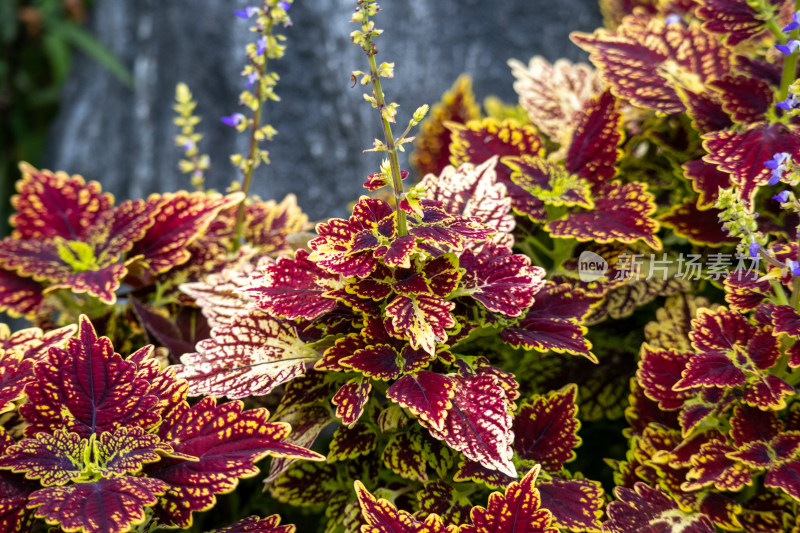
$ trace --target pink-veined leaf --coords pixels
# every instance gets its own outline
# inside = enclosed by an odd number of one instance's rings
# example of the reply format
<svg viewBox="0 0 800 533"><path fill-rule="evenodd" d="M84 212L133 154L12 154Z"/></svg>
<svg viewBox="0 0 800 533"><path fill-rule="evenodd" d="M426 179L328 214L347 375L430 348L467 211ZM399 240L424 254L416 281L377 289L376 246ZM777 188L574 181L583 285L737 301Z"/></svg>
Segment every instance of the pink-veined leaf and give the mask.
<svg viewBox="0 0 800 533"><path fill-rule="evenodd" d="M251 300L239 292L249 286L252 266L248 261L239 269L226 269L218 273L211 274L199 281L181 284L180 290L194 299L196 304L200 307L211 328L230 324L235 316L249 308Z"/></svg>
<svg viewBox="0 0 800 533"><path fill-rule="evenodd" d="M331 311L336 304L336 299L330 296L331 290L340 288L339 277L330 274L320 268L313 262L308 260L309 251L300 249L295 252L295 258L279 258L275 264L268 265L260 275L252 276L249 288L245 289L247 294L255 300L257 306L273 315L290 319L304 318L311 321L324 313Z"/></svg>
<svg viewBox="0 0 800 533"><path fill-rule="evenodd" d="M524 255L511 253L510 249L492 244L487 244L476 254L466 249L459 258L459 266L466 271L462 278L461 289L469 291L469 295L485 306L488 310L512 317L518 316L533 304L534 297L543 286L544 269L530 265L530 260Z"/></svg>
<svg viewBox="0 0 800 533"><path fill-rule="evenodd" d="M610 533L650 533L656 531L666 533L715 533L716 529L710 519L703 514L686 512L681 510L676 502L661 490L652 488L641 482L637 482L632 489L617 486L614 491L619 501L611 502L607 507L608 520L603 523L603 531Z"/></svg>
<svg viewBox="0 0 800 533"><path fill-rule="evenodd" d="M498 181L496 169L498 158L492 157L480 164L464 163L457 168L450 166L445 167L438 177L430 173L421 181L426 188L428 198L432 200L442 202L444 210L451 215L461 215L467 217L475 217L496 231L493 242L512 248L514 239L511 233L515 226L514 216L510 213L511 200L504 185Z"/></svg>
<svg viewBox="0 0 800 533"><path fill-rule="evenodd" d="M387 397L401 406L408 409L431 427L438 429L442 429L448 412L452 406L451 400L453 396L454 383L450 378L433 372L423 370L416 374L406 374L390 386L386 393Z"/></svg>
<svg viewBox="0 0 800 533"><path fill-rule="evenodd" d="M184 354L181 359L183 365L178 368L178 377L189 382L190 394L201 395L226 396L233 399L266 394L278 386L303 374L319 357L316 351L308 347L299 339L293 326L273 318L258 309L245 314L238 315L231 324L213 328L211 338L197 343L198 353Z"/></svg>
<svg viewBox="0 0 800 533"><path fill-rule="evenodd" d="M455 307L454 303L435 296L420 295L415 297L397 296L385 307L386 318L384 322L387 331L392 337L408 340L413 349L421 349L430 354L435 354L437 343L444 343L447 339L446 329L455 327L455 320L449 312Z"/></svg>
<svg viewBox="0 0 800 533"><path fill-rule="evenodd" d="M511 445L513 441L512 418L508 411L509 404L497 377L488 374L465 377L457 376L448 377L453 385L452 407L448 410L441 430L421 420L432 436L445 442L451 448L462 453L468 458L490 469L497 470L509 476L516 477L516 470L511 460L513 453Z"/></svg>

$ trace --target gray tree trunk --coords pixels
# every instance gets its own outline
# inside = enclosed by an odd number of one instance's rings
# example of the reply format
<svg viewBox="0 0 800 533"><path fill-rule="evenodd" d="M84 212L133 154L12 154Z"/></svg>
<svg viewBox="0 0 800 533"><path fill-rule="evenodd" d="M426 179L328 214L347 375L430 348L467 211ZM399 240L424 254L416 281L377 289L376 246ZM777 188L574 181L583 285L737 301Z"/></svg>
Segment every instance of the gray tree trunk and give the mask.
<svg viewBox="0 0 800 533"><path fill-rule="evenodd" d="M233 152L245 152L245 136L222 124L218 118L239 111L237 100L245 80L238 75L244 63L243 47L254 35L247 31L248 24L231 13L245 3L214 0L97 0L91 24L92 31L133 72L134 88L128 90L97 62L78 55L63 94L62 109L50 139L46 166L96 180L120 199L191 187L188 177L176 169L182 151L174 145L173 102L175 84L185 81L193 92L203 119L197 130L205 135L199 149L211 155L212 166L207 175L207 186L223 190L238 176L227 157ZM292 191L312 219L345 215L345 206L365 191L359 184L379 165L380 155L362 153L381 132L376 112L362 98L362 87L350 88L350 71L368 69L363 52L349 41L355 0L296 0L290 12L294 25L287 29L287 57L270 65L281 75L277 90L283 101L267 105L266 120L280 132L267 147L273 164L258 169L252 190L264 198L281 198ZM398 130L403 128L414 109L423 104L434 104L462 71L472 75L478 99L494 94L509 102L516 101L507 59L516 58L525 62L534 55L585 61L585 55L567 39L571 30L591 31L602 23L595 0L384 0L375 23L386 31L378 40L378 61L396 62L395 78L384 83L388 100L399 102Z"/></svg>

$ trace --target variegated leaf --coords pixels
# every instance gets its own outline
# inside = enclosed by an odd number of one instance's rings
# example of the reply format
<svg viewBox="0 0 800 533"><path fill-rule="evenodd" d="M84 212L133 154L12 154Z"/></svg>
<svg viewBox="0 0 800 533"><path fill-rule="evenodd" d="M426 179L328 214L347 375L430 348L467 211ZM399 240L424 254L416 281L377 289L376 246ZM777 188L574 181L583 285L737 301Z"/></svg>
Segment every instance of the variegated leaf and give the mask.
<svg viewBox="0 0 800 533"><path fill-rule="evenodd" d="M191 395L201 395L226 396L233 399L266 394L276 387L301 375L319 358L318 353L299 339L293 326L273 318L259 310L253 310L249 313L237 315L231 324L214 328L210 339L202 340L197 346L198 352L181 356L182 365L178 369L178 377L189 382Z"/></svg>

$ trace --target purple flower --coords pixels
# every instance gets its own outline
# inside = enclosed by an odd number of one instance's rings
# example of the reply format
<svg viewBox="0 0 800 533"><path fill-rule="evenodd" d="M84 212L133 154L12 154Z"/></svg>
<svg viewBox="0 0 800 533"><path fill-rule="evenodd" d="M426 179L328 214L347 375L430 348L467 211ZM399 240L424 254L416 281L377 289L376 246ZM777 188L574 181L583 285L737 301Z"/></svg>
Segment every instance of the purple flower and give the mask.
<svg viewBox="0 0 800 533"><path fill-rule="evenodd" d="M772 197L773 199L782 203L787 202L789 198L790 194L790 191L786 190L785 190Z"/></svg>
<svg viewBox="0 0 800 533"><path fill-rule="evenodd" d="M800 41L796 40L791 40L785 45L775 45L775 48L785 55L790 55L800 50Z"/></svg>
<svg viewBox="0 0 800 533"><path fill-rule="evenodd" d="M758 255L758 251L760 247L760 243L753 241L749 246L749 254L751 258L756 259Z"/></svg>
<svg viewBox="0 0 800 533"><path fill-rule="evenodd" d="M770 185L776 185L782 178L782 173L788 169L787 166L790 159L790 154L784 152L774 154L773 159L765 162L764 165L768 168L772 169L772 175L768 183Z"/></svg>
<svg viewBox="0 0 800 533"><path fill-rule="evenodd" d="M240 113L235 113L231 115L221 118L221 121L225 124L231 127L238 127L245 119L244 115Z"/></svg>
<svg viewBox="0 0 800 533"><path fill-rule="evenodd" d="M248 73L246 85L247 87L251 87L255 82L258 78L258 73L252 71L249 75Z"/></svg>
<svg viewBox="0 0 800 533"><path fill-rule="evenodd" d="M665 18L665 22L667 25L680 24L682 20L680 16L674 13L669 15Z"/></svg>
<svg viewBox="0 0 800 533"><path fill-rule="evenodd" d="M789 24L784 27L782 31L784 33L788 33L797 29L800 28L800 22L798 19L800 12L796 12L791 15L792 20Z"/></svg>
<svg viewBox="0 0 800 533"><path fill-rule="evenodd" d="M187 151L194 149L196 145L195 144L192 140L188 140L183 144L183 148L186 152Z"/></svg>
<svg viewBox="0 0 800 533"><path fill-rule="evenodd" d="M289 10L291 6L291 2L289 1L284 1L286 0L278 2L278 8L279 6L282 10L287 11Z"/></svg>
<svg viewBox="0 0 800 533"><path fill-rule="evenodd" d="M790 94L785 101L780 102L776 104L776 107L780 108L786 111L791 111L791 110L800 108L800 102L796 95Z"/></svg>
<svg viewBox="0 0 800 533"><path fill-rule="evenodd" d="M259 56L263 55L265 51L267 46L267 42L266 38L262 38L257 41L257 50L256 52L258 56Z"/></svg>
<svg viewBox="0 0 800 533"><path fill-rule="evenodd" d="M258 13L258 8L251 6L247 6L245 10L237 10L233 13L240 18L247 19L251 18L254 14Z"/></svg>
<svg viewBox="0 0 800 533"><path fill-rule="evenodd" d="M800 275L800 264L798 264L798 261L792 260L787 260L786 265L790 271L793 276L797 276Z"/></svg>

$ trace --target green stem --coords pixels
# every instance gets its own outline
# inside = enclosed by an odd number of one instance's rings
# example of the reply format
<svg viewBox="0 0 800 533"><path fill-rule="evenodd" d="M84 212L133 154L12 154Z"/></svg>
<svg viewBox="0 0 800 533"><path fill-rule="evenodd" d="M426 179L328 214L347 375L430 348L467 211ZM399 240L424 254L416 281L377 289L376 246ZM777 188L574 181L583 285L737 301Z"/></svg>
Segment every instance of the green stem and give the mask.
<svg viewBox="0 0 800 533"><path fill-rule="evenodd" d="M235 238L233 244L233 252L238 251L242 243L243 235L243 227L246 204L246 200L252 182L252 178L256 165L255 157L258 146L258 142L256 138L257 131L260 129L261 121L262 109L265 103L262 99L263 84L262 79L266 72L268 61L268 55L265 53L263 63L260 67L256 65L259 70L258 83L256 91L256 101L259 105L254 112L251 130L247 161L247 165L240 190L245 193L245 198L239 205L237 210L235 226ZM262 32L262 36L268 36L272 34L273 22L270 20Z"/></svg>
<svg viewBox="0 0 800 533"><path fill-rule="evenodd" d="M800 298L800 277L796 277L793 278L791 299L790 304L793 308L798 309L798 301Z"/></svg>
<svg viewBox="0 0 800 533"><path fill-rule="evenodd" d="M779 93L778 100L783 101L787 98L789 90L789 86L793 83L796 78L796 74L798 61L799 52L795 52L784 58L783 68ZM789 34L789 40L793 40L798 38L798 34L800 34L800 30L796 29ZM800 0L796 0L794 10L796 11L800 10Z"/></svg>
<svg viewBox="0 0 800 533"><path fill-rule="evenodd" d="M775 292L778 305L790 305L790 303L786 296L785 292L780 282L774 279L770 279L770 284L774 292Z"/></svg>
<svg viewBox="0 0 800 533"><path fill-rule="evenodd" d="M383 111L386 105L377 68L376 60L373 53L367 53L369 59L371 78L373 89L373 95L377 102L380 115L388 153L392 177L392 183L395 200L398 236L403 236L407 234L406 216L405 212L400 207L400 202L402 198L403 188L397 148L393 136L390 121L383 116Z"/></svg>

